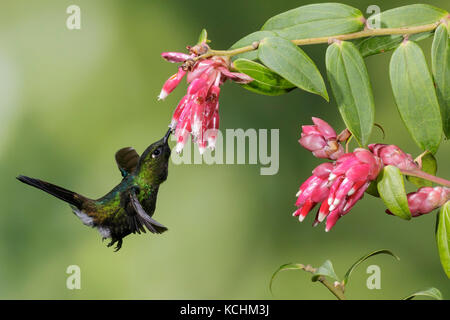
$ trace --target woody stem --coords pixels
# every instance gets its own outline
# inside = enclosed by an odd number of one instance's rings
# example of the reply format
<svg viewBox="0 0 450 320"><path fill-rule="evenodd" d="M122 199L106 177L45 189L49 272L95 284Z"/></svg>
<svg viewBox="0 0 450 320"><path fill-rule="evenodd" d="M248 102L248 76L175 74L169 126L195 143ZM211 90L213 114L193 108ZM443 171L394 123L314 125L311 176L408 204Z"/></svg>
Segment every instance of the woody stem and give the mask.
<svg viewBox="0 0 450 320"><path fill-rule="evenodd" d="M431 31L435 30L441 23L440 21L435 23L424 25L411 27L395 28L368 29L354 33L331 36L291 40L296 45L307 45L325 43L329 43L334 40L351 40L361 38L374 36L397 35L408 35ZM206 53L196 58L198 59L207 58L213 56L233 56L247 52L253 51L258 48L259 42L256 42L251 45L231 50L215 50L211 49Z"/></svg>

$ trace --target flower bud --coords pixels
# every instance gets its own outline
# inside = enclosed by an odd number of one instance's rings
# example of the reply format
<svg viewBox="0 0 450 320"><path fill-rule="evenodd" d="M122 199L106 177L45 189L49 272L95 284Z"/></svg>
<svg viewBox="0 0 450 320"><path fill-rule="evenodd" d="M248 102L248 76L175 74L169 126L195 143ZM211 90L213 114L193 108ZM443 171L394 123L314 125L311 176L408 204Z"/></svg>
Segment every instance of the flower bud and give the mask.
<svg viewBox="0 0 450 320"><path fill-rule="evenodd" d="M299 139L299 143L306 149L312 152L315 157L335 160L344 153L342 146L338 143L336 133L332 127L326 122L318 118L313 117L312 119L315 125L302 126L301 138Z"/></svg>
<svg viewBox="0 0 450 320"><path fill-rule="evenodd" d="M164 59L172 63L178 63L183 62L192 57L188 54L176 52L163 52L161 55Z"/></svg>
<svg viewBox="0 0 450 320"><path fill-rule="evenodd" d="M425 214L429 213L435 209L440 207L450 200L450 188L444 187L438 186L440 187L421 187L418 191L407 194L408 204L412 217L416 217ZM388 214L392 214L389 210L385 210Z"/></svg>
<svg viewBox="0 0 450 320"><path fill-rule="evenodd" d="M395 145L377 144L370 144L369 148L376 156L380 157L384 165L392 165L402 170L413 170L418 169L418 165L414 161L410 154L403 152L399 147Z"/></svg>
<svg viewBox="0 0 450 320"><path fill-rule="evenodd" d="M246 84L254 80L253 79L253 78L243 73L231 72L226 68L221 67L219 70L223 75L227 77L233 81L237 83L244 84Z"/></svg>

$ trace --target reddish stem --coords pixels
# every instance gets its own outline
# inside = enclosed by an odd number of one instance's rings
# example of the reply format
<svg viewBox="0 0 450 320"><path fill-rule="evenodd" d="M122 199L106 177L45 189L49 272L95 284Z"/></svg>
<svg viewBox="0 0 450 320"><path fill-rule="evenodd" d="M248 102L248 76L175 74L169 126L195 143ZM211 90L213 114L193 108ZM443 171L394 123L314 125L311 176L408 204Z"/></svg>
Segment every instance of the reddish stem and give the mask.
<svg viewBox="0 0 450 320"><path fill-rule="evenodd" d="M413 176L420 178L422 178L436 183L447 187L450 187L450 181L443 178L437 177L417 169L418 170L401 170L402 173L406 175Z"/></svg>

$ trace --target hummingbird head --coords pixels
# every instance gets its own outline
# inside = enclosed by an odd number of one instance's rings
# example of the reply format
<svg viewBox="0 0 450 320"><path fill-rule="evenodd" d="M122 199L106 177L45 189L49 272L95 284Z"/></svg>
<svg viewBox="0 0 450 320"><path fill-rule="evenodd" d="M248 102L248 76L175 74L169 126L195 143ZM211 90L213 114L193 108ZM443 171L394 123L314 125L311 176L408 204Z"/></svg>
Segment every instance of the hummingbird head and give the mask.
<svg viewBox="0 0 450 320"><path fill-rule="evenodd" d="M168 162L171 154L171 150L168 144L169 137L171 133L171 129L170 128L163 138L156 142L150 145L144 152L140 158L138 166L137 171L144 174L148 174L150 179L153 183L158 184L162 183L167 179L168 173Z"/></svg>

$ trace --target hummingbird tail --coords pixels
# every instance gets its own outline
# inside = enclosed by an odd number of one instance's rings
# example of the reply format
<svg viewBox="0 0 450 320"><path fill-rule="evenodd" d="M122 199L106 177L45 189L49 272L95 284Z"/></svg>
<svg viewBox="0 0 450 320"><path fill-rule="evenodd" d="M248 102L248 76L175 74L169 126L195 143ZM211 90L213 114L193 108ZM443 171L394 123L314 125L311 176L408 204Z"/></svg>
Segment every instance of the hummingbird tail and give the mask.
<svg viewBox="0 0 450 320"><path fill-rule="evenodd" d="M76 193L58 186L52 184L41 180L28 177L26 176L20 175L16 178L20 181L31 186L35 187L48 193L80 209L83 201L81 196Z"/></svg>
<svg viewBox="0 0 450 320"><path fill-rule="evenodd" d="M151 218L148 220L150 220L149 222L145 221L144 223L147 228L151 231L151 227L152 228L156 231L153 233L157 233L160 234L168 230L169 229L155 220Z"/></svg>

